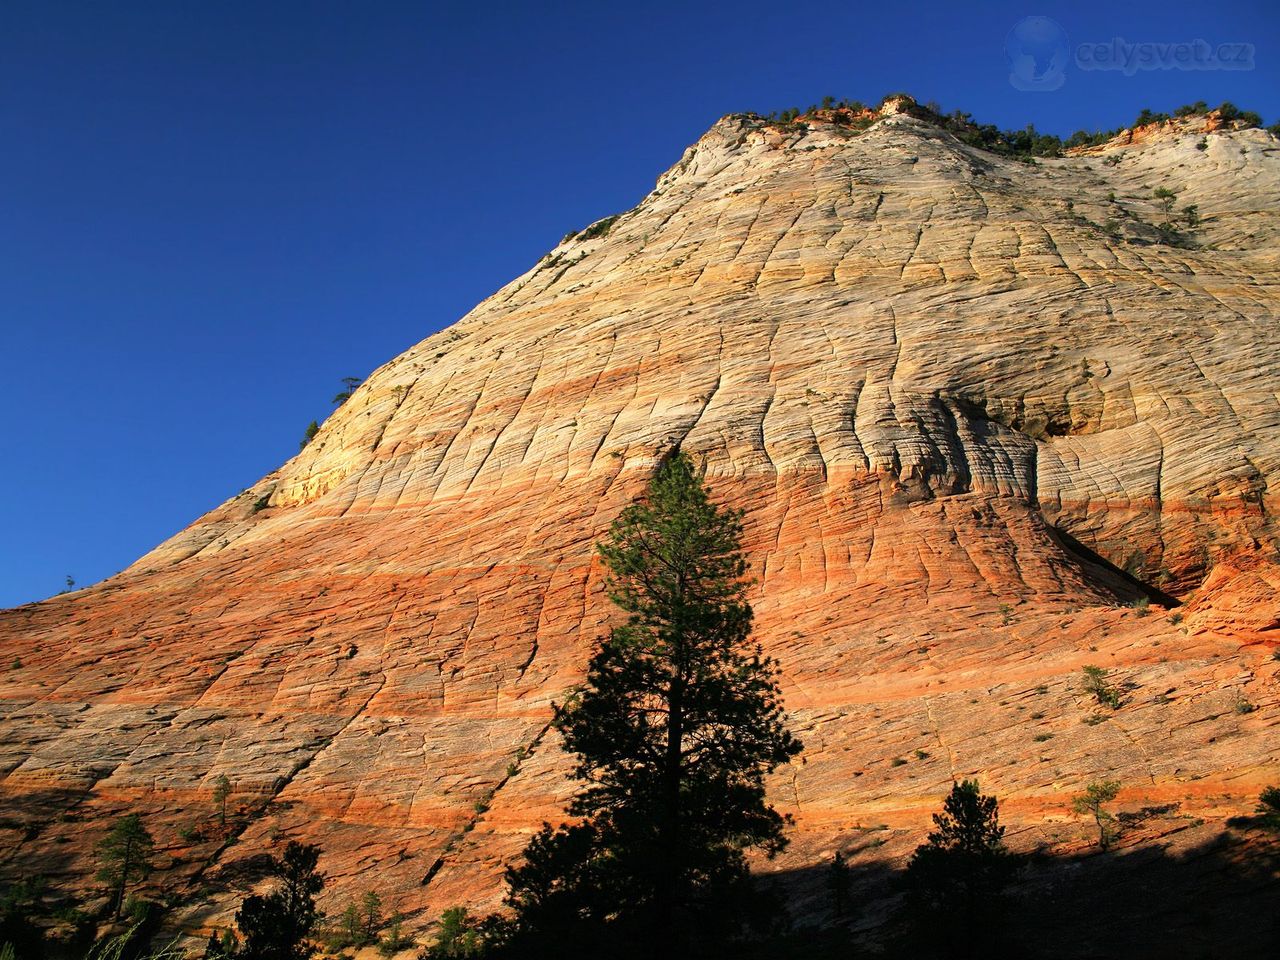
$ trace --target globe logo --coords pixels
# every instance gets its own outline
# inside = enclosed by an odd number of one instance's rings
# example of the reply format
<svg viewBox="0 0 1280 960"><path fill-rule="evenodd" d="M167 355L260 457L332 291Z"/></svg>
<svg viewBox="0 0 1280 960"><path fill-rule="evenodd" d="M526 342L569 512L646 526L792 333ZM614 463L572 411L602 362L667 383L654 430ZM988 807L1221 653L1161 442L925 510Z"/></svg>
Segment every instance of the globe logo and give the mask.
<svg viewBox="0 0 1280 960"><path fill-rule="evenodd" d="M1047 17L1035 16L1025 18L1016 24L1006 37L1005 52L1010 64L1009 82L1018 90L1047 92L1059 89L1065 81L1065 70L1070 54L1067 33L1057 22Z"/></svg>

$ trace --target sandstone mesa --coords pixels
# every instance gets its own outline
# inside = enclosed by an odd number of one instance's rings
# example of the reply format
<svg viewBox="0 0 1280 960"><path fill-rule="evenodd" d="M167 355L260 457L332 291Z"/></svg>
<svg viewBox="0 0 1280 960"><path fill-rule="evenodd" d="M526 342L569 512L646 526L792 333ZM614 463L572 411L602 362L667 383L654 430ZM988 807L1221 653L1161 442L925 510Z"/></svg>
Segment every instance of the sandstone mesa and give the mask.
<svg viewBox="0 0 1280 960"><path fill-rule="evenodd" d="M797 870L849 850L854 862L905 858L954 778L975 775L998 796L1015 845L1073 849L1089 842L1068 801L1090 779L1120 779L1129 808L1167 808L1136 825L1129 842L1195 844L1240 812L1280 773L1277 525L1280 483L1280 143L1270 133L1185 121L1032 166L972 148L909 112L887 112L857 135L830 121L795 127L730 115L693 144L636 208L567 240L463 318L375 371L300 454L101 585L0 613L0 657L22 665L0 673L0 872L46 872L87 888L101 826L124 811L142 812L155 834L164 883L186 893L189 930L224 924L256 877L252 862L286 836L320 842L330 910L370 887L419 930L454 903L485 911L501 900L501 872L542 820L556 820L572 786L548 728L552 703L577 681L610 616L592 546L677 444L704 464L715 497L744 506L759 640L784 665L784 698L807 753L772 779L772 801L795 817L791 848L762 872ZM212 783L226 775L245 826L236 836L185 842L179 830L210 818ZM1130 688L1126 705L1099 724L1078 680L1083 665L1100 664ZM1155 187L1201 211L1193 243L1161 242ZM796 886L800 909L825 910L821 890Z"/></svg>

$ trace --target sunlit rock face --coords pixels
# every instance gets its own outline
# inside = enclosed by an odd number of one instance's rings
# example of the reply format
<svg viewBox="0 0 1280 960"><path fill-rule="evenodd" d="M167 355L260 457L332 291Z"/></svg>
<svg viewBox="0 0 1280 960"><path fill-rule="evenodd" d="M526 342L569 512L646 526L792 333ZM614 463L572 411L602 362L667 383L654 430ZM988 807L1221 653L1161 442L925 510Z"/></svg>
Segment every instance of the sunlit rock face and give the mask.
<svg viewBox="0 0 1280 960"><path fill-rule="evenodd" d="M796 819L789 850L761 871L803 870L843 848L855 863L902 862L954 777L975 776L1000 798L1013 845L1071 851L1089 843L1089 826L1070 817L1069 797L1091 779L1122 780L1120 808L1177 804L1130 827L1125 843L1193 844L1251 805L1261 785L1279 780L1277 492L1280 488L1279 143L1257 130L1172 133L1064 159L1025 164L972 149L906 111L856 131L827 122L779 126L728 116L692 146L639 206L564 243L461 320L378 369L299 455L102 585L0 614L0 794L5 874L46 872L65 885L91 886L93 843L121 811L144 813L160 848L154 882L182 892L189 929L224 922L259 875L260 856L291 836L321 843L330 911L370 888L418 930L453 903L484 911L500 901L502 870L541 821L555 818L573 788L548 721L611 619L592 545L676 445L694 455L720 501L744 507L758 639L782 664L791 725L808 749L770 781L773 800ZM1114 713L1093 703L1078 681L1084 664L1108 668L1128 701ZM209 792L219 773L233 782L234 845L218 836ZM795 903L816 916L827 908L820 884L794 884ZM1175 239L1158 228L1194 203L1201 222ZM1170 215L1152 195L1158 186L1178 194ZM179 834L204 822L204 840Z"/></svg>

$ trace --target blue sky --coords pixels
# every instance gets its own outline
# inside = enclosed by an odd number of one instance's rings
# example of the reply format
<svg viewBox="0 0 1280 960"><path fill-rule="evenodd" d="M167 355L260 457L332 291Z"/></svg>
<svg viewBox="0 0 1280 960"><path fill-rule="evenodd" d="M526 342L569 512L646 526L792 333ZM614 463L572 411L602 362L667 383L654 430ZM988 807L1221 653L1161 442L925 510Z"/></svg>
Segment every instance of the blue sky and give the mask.
<svg viewBox="0 0 1280 960"><path fill-rule="evenodd" d="M1143 106L1166 110L1186 101L1228 99L1280 121L1280 11L1271 2L1043 4L673 3L249 2L64 3L59 0L6 0L0 12L0 344L5 396L0 409L0 607L48 596L71 574L82 586L106 577L293 454L306 423L326 416L342 376L362 375L457 317L537 259L567 231L635 204L688 144L724 113L803 106L826 95L871 100L900 89L1006 127L1034 124L1059 134L1126 124ZM1242 71L1085 71L1068 64L1063 85L1052 92L1015 90L1004 51L1010 28L1033 14L1056 20L1072 45L1112 39L1254 44L1253 69Z"/></svg>

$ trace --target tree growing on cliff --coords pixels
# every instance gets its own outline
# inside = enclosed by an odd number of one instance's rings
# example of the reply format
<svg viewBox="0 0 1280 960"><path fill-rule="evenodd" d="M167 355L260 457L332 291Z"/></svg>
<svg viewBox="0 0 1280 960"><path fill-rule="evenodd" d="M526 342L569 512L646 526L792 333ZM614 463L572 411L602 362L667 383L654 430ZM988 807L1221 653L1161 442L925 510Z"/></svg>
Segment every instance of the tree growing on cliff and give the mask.
<svg viewBox="0 0 1280 960"><path fill-rule="evenodd" d="M1072 809L1076 814L1091 816L1095 821L1099 834L1099 845L1102 850L1107 850L1117 834L1111 825L1115 818L1110 812L1104 806L1117 798L1121 785L1118 781L1110 780L1090 783L1083 792L1072 798Z"/></svg>
<svg viewBox="0 0 1280 960"><path fill-rule="evenodd" d="M98 846L99 869L96 877L108 886L111 893L114 919L119 919L128 886L145 878L151 870L151 855L154 844L153 839L137 814L129 814L117 820Z"/></svg>
<svg viewBox="0 0 1280 960"><path fill-rule="evenodd" d="M952 952L962 956L979 948L996 927L1001 895L1018 863L1003 846L1004 827L999 824L998 798L981 794L977 780L966 780L954 786L945 800L942 812L933 815L934 829L912 855L907 872L908 887L917 922L926 925L931 932L952 938Z"/></svg>
<svg viewBox="0 0 1280 960"><path fill-rule="evenodd" d="M457 960L485 956L488 949L488 939L486 935L485 922L471 916L465 907L452 907L442 912L435 941L422 952L421 960Z"/></svg>
<svg viewBox="0 0 1280 960"><path fill-rule="evenodd" d="M303 439L299 442L299 451L303 450L314 438L318 433L320 428L317 422L313 419L305 430Z"/></svg>
<svg viewBox="0 0 1280 960"><path fill-rule="evenodd" d="M580 822L553 830L548 824L527 846L525 864L508 870L509 904L515 911L512 946L521 957L604 945L645 955L695 956L703 943L730 940L765 912L752 888L743 851L754 847L771 856L785 846L784 819L765 800L764 777L803 749L785 728L775 662L749 643L752 619L745 562L740 551L741 511L715 506L689 457L678 453L659 466L645 500L625 508L598 551L608 571L607 594L626 616L596 648L582 689L558 712L555 722L566 749L579 757L573 776L587 785L568 810Z"/></svg>
<svg viewBox="0 0 1280 960"><path fill-rule="evenodd" d="M1255 813L1259 813L1261 822L1266 828L1276 832L1280 832L1280 787L1268 786L1261 791Z"/></svg>
<svg viewBox="0 0 1280 960"><path fill-rule="evenodd" d="M213 782L212 799L214 804L218 811L221 825L226 826L226 802L231 793L232 785L228 777L224 774L220 774Z"/></svg>
<svg viewBox="0 0 1280 960"><path fill-rule="evenodd" d="M850 880L849 867L841 851L837 851L834 855L829 868L828 883L831 895L833 913L837 920L841 920L845 918Z"/></svg>
<svg viewBox="0 0 1280 960"><path fill-rule="evenodd" d="M925 843L917 847L908 864L908 878L915 895L937 905L949 900L966 907L994 895L1007 880L1014 862L1005 848L1005 828L1000 826L1000 803L995 796L983 795L974 779L951 784L951 791L942 802L942 813L933 814L933 829Z"/></svg>
<svg viewBox="0 0 1280 960"><path fill-rule="evenodd" d="M1176 194L1170 189L1166 187L1159 187L1154 190L1153 196L1160 204L1164 217L1164 221L1162 225L1163 229L1170 229L1173 227L1172 220L1172 212L1174 204L1176 200Z"/></svg>
<svg viewBox="0 0 1280 960"><path fill-rule="evenodd" d="M307 940L321 917L314 903L314 896L324 887L324 878L316 870L320 850L318 846L289 841L280 859L272 858L272 873L281 881L276 890L264 896L254 895L245 900L236 915L236 922L243 937L243 947L239 955L242 960L307 960L316 950Z"/></svg>
<svg viewBox="0 0 1280 960"><path fill-rule="evenodd" d="M332 402L336 405L341 405L351 398L355 391L363 381L361 377L345 377L341 380L343 387L334 397Z"/></svg>

